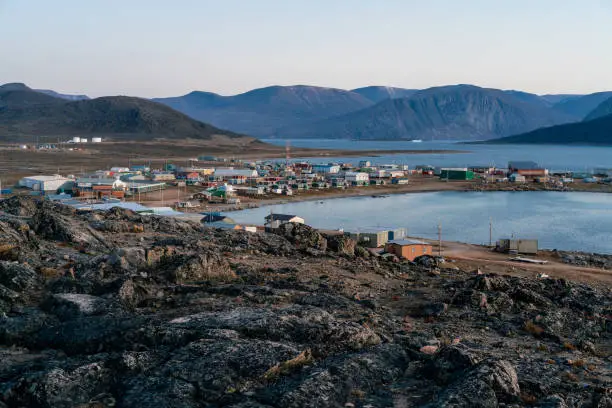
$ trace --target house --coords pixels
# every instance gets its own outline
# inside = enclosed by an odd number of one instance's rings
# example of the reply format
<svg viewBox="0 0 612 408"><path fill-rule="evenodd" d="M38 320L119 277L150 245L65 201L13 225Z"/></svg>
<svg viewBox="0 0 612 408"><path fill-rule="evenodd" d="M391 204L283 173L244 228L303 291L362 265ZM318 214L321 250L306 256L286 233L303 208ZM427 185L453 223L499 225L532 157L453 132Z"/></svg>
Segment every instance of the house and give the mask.
<svg viewBox="0 0 612 408"><path fill-rule="evenodd" d="M312 171L316 173L329 174L335 174L339 173L341 168L339 165L329 164L316 164L312 166Z"/></svg>
<svg viewBox="0 0 612 408"><path fill-rule="evenodd" d="M537 163L530 161L515 161L508 163L508 169L510 173L516 173L523 176L530 178L539 177L547 177L549 173L547 169L540 167Z"/></svg>
<svg viewBox="0 0 612 408"><path fill-rule="evenodd" d="M369 175L368 173L360 172L346 172L345 175L345 181L348 183L355 185L368 185L369 183Z"/></svg>
<svg viewBox="0 0 612 408"><path fill-rule="evenodd" d="M155 172L157 173L153 173L151 177L153 181L171 181L176 179L175 175L173 173L167 172Z"/></svg>
<svg viewBox="0 0 612 408"><path fill-rule="evenodd" d="M358 167L360 168L364 168L371 167L371 162L367 160L363 160L359 162Z"/></svg>
<svg viewBox="0 0 612 408"><path fill-rule="evenodd" d="M347 233L348 236L356 241L359 245L370 248L378 248L384 246L388 239L389 233L388 229L383 231L371 232L367 232Z"/></svg>
<svg viewBox="0 0 612 408"><path fill-rule="evenodd" d="M433 251L432 245L423 241L411 239L390 240L385 246L385 251L395 255L400 258L403 258L412 261L416 258L423 255L432 255Z"/></svg>
<svg viewBox="0 0 612 408"><path fill-rule="evenodd" d="M302 218L295 215L281 214L276 214L272 213L265 217L265 226L267 231L273 229L279 228L282 224L291 223L295 223L304 224L305 220Z"/></svg>
<svg viewBox="0 0 612 408"><path fill-rule="evenodd" d="M518 183L522 183L526 182L526 177L517 173L512 173L508 178L509 181L512 182Z"/></svg>
<svg viewBox="0 0 612 408"><path fill-rule="evenodd" d="M127 167L111 167L110 172L115 173L126 173L130 172L130 169Z"/></svg>
<svg viewBox="0 0 612 408"><path fill-rule="evenodd" d="M501 252L519 253L526 254L530 254L535 255L538 251L538 239L500 239L497 243L496 249Z"/></svg>

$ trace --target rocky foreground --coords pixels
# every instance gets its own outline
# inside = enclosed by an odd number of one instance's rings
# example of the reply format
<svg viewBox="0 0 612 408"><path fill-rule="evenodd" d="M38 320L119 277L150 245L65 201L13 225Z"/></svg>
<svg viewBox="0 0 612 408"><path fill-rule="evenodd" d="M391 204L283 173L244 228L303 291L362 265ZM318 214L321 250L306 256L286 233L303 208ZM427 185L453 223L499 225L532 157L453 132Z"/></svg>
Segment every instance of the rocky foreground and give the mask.
<svg viewBox="0 0 612 408"><path fill-rule="evenodd" d="M69 208L23 199L0 201L0 407L232 407L239 408L290 407L612 407L612 295L609 288L598 288L556 279L531 279L479 274L442 266L429 257L416 264L395 262L371 256L348 239L324 236L306 227L289 225L277 235L215 230L190 222L113 210L103 213L77 213Z"/></svg>

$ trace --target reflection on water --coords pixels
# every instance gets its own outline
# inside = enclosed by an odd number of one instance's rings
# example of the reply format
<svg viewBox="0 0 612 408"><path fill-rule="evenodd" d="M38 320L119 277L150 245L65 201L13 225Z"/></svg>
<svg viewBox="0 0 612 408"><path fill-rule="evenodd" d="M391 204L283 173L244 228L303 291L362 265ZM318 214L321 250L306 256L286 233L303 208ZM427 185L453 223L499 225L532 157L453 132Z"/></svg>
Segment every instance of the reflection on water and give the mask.
<svg viewBox="0 0 612 408"><path fill-rule="evenodd" d="M438 192L394 195L380 198L356 197L294 203L272 206L273 212L295 214L305 218L308 224L318 228L333 229L341 228L347 231L364 231L397 227L406 227L411 235L436 239L438 222L442 225L443 239L481 244L489 242L489 219L493 224L493 239L512 236L539 239L541 248L588 251L612 254L612 195L601 193L519 192ZM270 211L270 206L231 213L231 217L241 223L263 224L263 219Z"/></svg>

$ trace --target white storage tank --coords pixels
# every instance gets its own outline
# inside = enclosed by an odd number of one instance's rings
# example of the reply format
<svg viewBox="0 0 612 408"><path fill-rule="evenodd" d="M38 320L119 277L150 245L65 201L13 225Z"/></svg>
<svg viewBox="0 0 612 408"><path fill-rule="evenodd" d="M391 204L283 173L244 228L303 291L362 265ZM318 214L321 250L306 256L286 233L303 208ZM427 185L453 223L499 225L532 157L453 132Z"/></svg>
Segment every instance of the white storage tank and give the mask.
<svg viewBox="0 0 612 408"><path fill-rule="evenodd" d="M93 139L92 137L92 143L100 143L102 142L102 138L98 137L94 137Z"/></svg>
<svg viewBox="0 0 612 408"><path fill-rule="evenodd" d="M88 143L88 139L86 138L81 138L80 141L82 143Z"/></svg>
<svg viewBox="0 0 612 408"><path fill-rule="evenodd" d="M79 143L81 142L81 138L79 137L73 137L72 140L73 143Z"/></svg>

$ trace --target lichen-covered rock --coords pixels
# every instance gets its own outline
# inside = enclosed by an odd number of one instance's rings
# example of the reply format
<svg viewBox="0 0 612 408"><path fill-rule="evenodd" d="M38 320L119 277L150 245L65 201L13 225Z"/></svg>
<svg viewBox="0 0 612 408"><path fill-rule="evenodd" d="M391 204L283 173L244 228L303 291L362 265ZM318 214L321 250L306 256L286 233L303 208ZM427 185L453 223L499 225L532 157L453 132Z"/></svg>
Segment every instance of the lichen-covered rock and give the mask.
<svg viewBox="0 0 612 408"><path fill-rule="evenodd" d="M166 270L169 277L172 281L179 282L202 281L206 280L221 281L235 280L236 276L226 259L218 252L209 250L195 255L179 255L166 258L162 260L159 267Z"/></svg>
<svg viewBox="0 0 612 408"><path fill-rule="evenodd" d="M64 293L66 294L53 294L46 299L41 306L42 309L56 316L61 320L70 320L88 316L102 315L110 312L113 306L106 300L92 295L84 294Z"/></svg>
<svg viewBox="0 0 612 408"><path fill-rule="evenodd" d="M40 277L33 269L26 265L16 263L7 261L0 261L0 284L9 289L19 292L34 288L41 283Z"/></svg>
<svg viewBox="0 0 612 408"><path fill-rule="evenodd" d="M327 241L327 247L328 249L341 255L350 256L355 256L356 241L343 234L336 234L332 235L323 235Z"/></svg>
<svg viewBox="0 0 612 408"><path fill-rule="evenodd" d="M280 227L274 230L275 234L285 237L294 245L298 248L303 249L307 249L309 248L321 251L325 251L327 248L327 240L315 229L307 225L298 223L286 223L279 226Z"/></svg>

